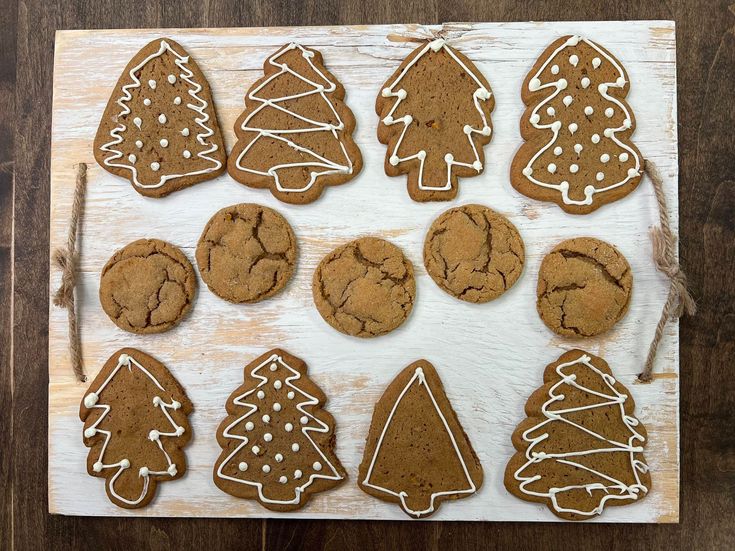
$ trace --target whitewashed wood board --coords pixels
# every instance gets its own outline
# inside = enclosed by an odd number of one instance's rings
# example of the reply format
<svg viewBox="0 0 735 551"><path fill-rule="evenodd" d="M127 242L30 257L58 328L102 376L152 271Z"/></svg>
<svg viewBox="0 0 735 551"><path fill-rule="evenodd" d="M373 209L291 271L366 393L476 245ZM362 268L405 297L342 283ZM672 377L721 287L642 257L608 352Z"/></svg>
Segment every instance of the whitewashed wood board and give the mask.
<svg viewBox="0 0 735 551"><path fill-rule="evenodd" d="M239 500L219 491L212 482L212 466L219 452L214 433L230 392L241 383L245 364L276 345L308 361L311 375L328 395L328 408L337 421L337 453L351 477L343 485L312 500L304 510L280 516L323 518L408 519L400 509L360 492L355 481L374 404L392 378L408 363L425 357L437 367L450 398L484 466L485 482L477 496L443 505L433 520L557 521L544 506L520 501L503 489L503 470L512 453L511 432L524 417L523 406L530 393L541 384L543 368L565 350L578 345L607 359L619 379L631 389L650 438L646 451L654 486L647 499L626 507L609 508L598 520L608 522L677 522L679 513L679 417L678 324L669 324L660 348L653 385L636 384L668 286L652 263L649 230L657 221L656 205L649 182L622 200L585 217L567 215L554 205L532 201L511 189L508 176L511 159L519 144L520 83L539 54L557 37L575 32L600 42L623 62L633 83L628 99L638 121L633 141L663 172L674 227L678 227L675 33L672 21L501 23L447 24L443 27L488 79L496 97L493 140L486 148L487 168L482 176L461 180L459 197L451 203L416 204L407 197L405 177L387 178L382 170L385 147L377 141L374 101L382 83L415 45L388 37L416 29L413 25L175 30L62 31L56 34L51 171L51 250L65 244L77 162L89 164L89 187L81 239L81 271L77 290L85 366L91 379L117 348L134 345L164 362L185 387L197 410L191 418L195 438L187 449L188 471L182 480L160 485L157 498L145 509L130 511L114 507L105 496L103 480L87 476L78 407L87 385L75 382L69 359L65 311L49 306L49 508L52 513L83 515L218 516L264 517L277 515L251 501ZM328 67L344 85L358 124L355 137L365 160L363 172L349 184L328 190L317 202L303 207L281 204L266 191L243 187L226 175L158 200L141 197L125 181L106 173L93 160L92 143L104 106L122 69L140 47L160 35L179 41L195 58L211 83L228 149L233 145L233 125L248 87L262 75L262 62L281 45L293 40L321 50ZM293 224L300 246L299 268L284 293L257 305L235 305L219 300L202 284L190 316L175 330L157 336L137 336L120 331L103 313L97 295L100 270L114 250L142 236L161 238L180 246L193 261L195 245L207 220L218 209L237 202L257 202L276 208ZM413 262L417 277L417 303L407 323L387 336L365 340L347 337L327 326L312 304L310 282L315 265L333 246L364 235L379 235L399 245ZM626 255L634 274L634 292L629 313L609 334L581 342L564 341L547 330L535 311L536 278L541 257L563 238L592 235L610 241ZM484 203L508 216L524 236L527 258L520 282L499 299L483 305L462 304L441 291L426 274L421 257L424 234L433 219L448 207L470 202ZM61 274L51 269L50 287L57 288Z"/></svg>

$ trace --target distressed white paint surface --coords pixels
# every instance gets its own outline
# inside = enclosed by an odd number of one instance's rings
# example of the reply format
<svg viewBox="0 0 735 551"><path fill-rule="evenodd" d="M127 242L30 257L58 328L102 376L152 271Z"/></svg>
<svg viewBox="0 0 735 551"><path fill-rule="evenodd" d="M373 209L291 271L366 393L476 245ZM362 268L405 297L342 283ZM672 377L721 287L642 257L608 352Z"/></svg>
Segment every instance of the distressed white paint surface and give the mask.
<svg viewBox="0 0 735 551"><path fill-rule="evenodd" d="M319 495L302 511L281 516L329 518L408 519L398 508L363 494L356 486L356 475L374 403L394 376L408 363L423 357L433 362L485 468L485 483L477 496L443 505L433 519L554 521L546 506L519 501L503 489L503 470L513 450L510 437L530 393L541 384L543 369L566 349L577 345L605 358L621 381L631 389L650 438L646 453L655 485L649 498L630 506L609 508L599 520L617 522L676 522L679 508L678 363L678 324L669 324L659 352L656 381L650 385L635 384L666 294L667 283L653 265L648 232L658 218L650 182L620 201L585 217L566 215L553 204L536 202L518 194L507 181L511 158L519 145L520 83L539 54L558 36L577 32L603 44L623 62L633 83L628 98L638 122L633 141L663 173L674 225L678 226L675 52L674 22L561 23L447 24L452 36L463 33L455 45L471 58L488 79L496 96L493 140L486 148L487 168L482 176L460 180L460 196L452 203L417 204L408 199L405 177L389 178L382 173L385 147L377 141L374 102L380 86L415 45L387 39L412 27L386 26L257 29L65 31L56 35L51 176L51 248L65 244L77 162L89 164L89 189L81 241L81 275L78 289L84 358L88 374L93 378L110 354L122 346L135 346L163 360L184 386L197 409L191 418L195 438L187 449L188 473L182 480L160 485L157 499L147 508L130 512L113 506L105 496L103 480L87 476L78 407L86 387L74 381L68 357L66 312L51 305L49 333L49 510L54 513L86 515L274 516L254 502L236 499L219 491L212 482L212 466L219 452L214 434L230 392L242 382L242 367L268 349L279 345L308 361L311 375L329 397L328 408L337 420L338 453L351 478L336 490ZM228 147L233 146L233 122L242 109L245 91L262 73L262 61L284 42L295 41L320 49L330 70L342 81L358 123L356 138L365 160L363 172L351 183L328 190L317 202L306 206L282 205L266 191L242 187L226 175L161 199L143 198L128 183L105 172L93 161L92 142L104 105L122 69L139 48L157 36L169 36L188 48L210 80ZM260 304L237 306L218 299L202 285L190 316L177 329L157 336L137 336L120 331L104 314L97 299L99 271L114 250L139 237L157 237L181 246L193 262L195 244L208 218L219 208L238 202L257 202L279 209L293 225L301 246L297 273L284 292ZM368 234L384 236L404 249L417 273L417 302L409 321L392 334L372 340L351 339L331 329L319 316L311 300L310 280L317 262L335 245ZM560 240L579 235L593 235L615 244L627 257L635 274L631 310L610 334L578 343L560 339L546 329L535 312L536 277L541 257ZM448 207L470 202L484 203L508 216L523 234L527 253L525 273L509 293L485 305L462 304L445 294L428 278L421 260L423 237L432 220ZM55 290L61 275L53 268L49 285Z"/></svg>

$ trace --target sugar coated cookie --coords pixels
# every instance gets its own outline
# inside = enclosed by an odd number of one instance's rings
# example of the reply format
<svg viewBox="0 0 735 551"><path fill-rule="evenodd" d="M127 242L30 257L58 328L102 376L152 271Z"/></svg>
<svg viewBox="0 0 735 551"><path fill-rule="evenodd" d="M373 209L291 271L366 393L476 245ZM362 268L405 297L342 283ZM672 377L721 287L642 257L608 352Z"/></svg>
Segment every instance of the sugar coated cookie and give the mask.
<svg viewBox="0 0 735 551"><path fill-rule="evenodd" d="M545 50L527 76L522 86L522 97L527 108L521 120L521 134L525 141L513 160L511 168L511 183L521 193L535 199L554 202L567 212L574 214L585 214L625 196L637 187L641 179L643 164L641 154L630 139L636 125L634 115L625 99L630 89L628 75L618 60L602 46L580 36L565 36L555 41Z"/></svg>
<svg viewBox="0 0 735 551"><path fill-rule="evenodd" d="M527 417L513 433L512 440L516 450L505 471L505 485L509 492L523 500L544 503L555 515L568 520L584 520L602 514L606 507L632 504L645 497L651 491L651 479L643 451L647 438L646 429L634 415L635 404L629 390L614 378L610 368L603 359L581 350L571 350L546 367L543 385L530 396L525 407Z"/></svg>
<svg viewBox="0 0 735 551"><path fill-rule="evenodd" d="M190 310L196 293L197 281L193 267L182 251L175 246L157 239L141 239L131 243L116 252L108 261L101 271L99 294L101 304L105 312L116 325L126 331L141 334L159 333L169 330L180 322Z"/></svg>
<svg viewBox="0 0 735 551"><path fill-rule="evenodd" d="M254 83L246 94L246 109L235 123L236 142L228 163L229 174L236 180L251 187L269 189L276 198L287 203L303 204L315 201L326 187L346 183L361 171L362 161L360 152L352 137L355 126L355 117L344 102L345 90L336 78L326 69L321 55L317 50L292 43L281 48L264 62L264 77Z"/></svg>
<svg viewBox="0 0 735 551"><path fill-rule="evenodd" d="M296 239L291 227L284 217L272 209L257 204L238 204L221 209L208 222L199 240L196 251L196 259L202 278L212 292L221 298L234 303L251 303L266 299L283 289L293 274L297 253Z"/></svg>
<svg viewBox="0 0 735 551"><path fill-rule="evenodd" d="M228 415L217 429L217 440L222 450L214 468L214 482L221 490L236 497L256 500L266 508L276 511L291 511L303 507L313 495L339 485L347 476L334 451L336 443L334 418L324 409L326 398L320 389L307 375L307 366L302 360L280 349L274 349L245 366L243 383L231 394L226 405Z"/></svg>
<svg viewBox="0 0 735 551"><path fill-rule="evenodd" d="M442 383L434 367L427 360L419 360L406 367L390 384L375 407L359 472L359 487L368 494L386 501L396 503L412 518L422 518L433 514L444 501L469 497L478 491L483 481L482 467L444 391Z"/></svg>
<svg viewBox="0 0 735 551"><path fill-rule="evenodd" d="M168 38L160 38L151 42L137 53L125 68L111 95L99 126L94 143L94 156L101 167L111 173L128 179L138 193L151 197L162 197L172 192L215 177L225 171L226 153L208 82L196 63L181 45Z"/></svg>
<svg viewBox="0 0 735 551"><path fill-rule="evenodd" d="M193 407L183 388L162 363L135 348L123 348L112 355L90 385L81 402L79 415L84 424L83 434L85 447L90 448L87 460L87 471L91 476L105 478L108 498L117 506L129 509L144 507L155 497L157 484L180 478L186 473L186 459L183 450L191 438L191 428L187 417L193 412Z"/></svg>
<svg viewBox="0 0 735 551"><path fill-rule="evenodd" d="M415 298L415 283L412 265L399 248L387 241L373 237L364 237L348 243L332 251L320 263L314 273L312 287L314 301L320 314L331 326L345 334L360 337L374 337L390 332L402 324L410 314Z"/></svg>
<svg viewBox="0 0 735 551"><path fill-rule="evenodd" d="M524 244L516 228L506 217L482 205L473 204L453 208L441 214L431 225L425 239L423 256L427 272L440 288L455 297L468 302L481 303L495 299L513 286L522 273L524 258Z"/></svg>
<svg viewBox="0 0 735 551"><path fill-rule="evenodd" d="M490 141L492 133L491 113L495 102L488 82L472 62L440 38L420 45L407 57L382 87L376 102L376 112L380 118L378 136L380 142L387 145L384 167L388 176L408 175L408 193L414 201L440 201L453 199L458 193L458 178L477 176L484 170L484 146Z"/></svg>
<svg viewBox="0 0 735 551"><path fill-rule="evenodd" d="M627 312L631 296L633 280L630 267L624 256L613 246L603 241L588 236L563 241L544 257L539 271L537 289L537 310L544 323L553 331L562 336L579 338L598 335L612 328Z"/></svg>

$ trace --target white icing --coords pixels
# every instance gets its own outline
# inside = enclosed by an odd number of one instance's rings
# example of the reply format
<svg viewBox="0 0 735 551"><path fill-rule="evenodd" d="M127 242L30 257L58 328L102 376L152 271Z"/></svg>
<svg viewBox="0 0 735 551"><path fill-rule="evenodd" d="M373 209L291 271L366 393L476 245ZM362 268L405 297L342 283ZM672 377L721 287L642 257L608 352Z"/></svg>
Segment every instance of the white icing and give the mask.
<svg viewBox="0 0 735 551"><path fill-rule="evenodd" d="M134 123L140 130L142 126L142 122L141 118L137 117L136 116L133 120Z"/></svg>
<svg viewBox="0 0 735 551"><path fill-rule="evenodd" d="M297 469L297 470L294 471L294 478L297 479L301 479L301 478L303 475L302 471Z"/></svg>
<svg viewBox="0 0 735 551"><path fill-rule="evenodd" d="M635 160L635 166L628 171L627 177L621 180L600 188L589 186L585 188L585 198L581 200L576 200L569 197L569 182L562 182L558 184L543 181L533 176L532 166L541 155L547 150L554 147L559 135L559 126L554 124L558 121L543 124L539 122L531 125L538 129L550 129L553 134L551 138L529 161L522 171L529 181L538 186L558 190L561 194L563 203L570 205L592 205L594 195L614 189L623 185L640 174L641 160L635 151L616 137L616 132L629 129L632 125L631 116L626 106L621 100L609 95L608 90L609 86L622 87L626 84L623 70L616 60L606 53L592 41L578 36L573 36L555 50L544 62L531 79L533 86L529 83L529 90L534 91L547 88L551 91L550 95L539 103L531 113L531 117L554 100L560 92L561 81L553 81L541 84L540 76L543 72L564 49L575 46L583 41L599 53L600 57L610 63L619 75L614 82L601 83L598 87L599 93L608 101L616 105L625 115L625 119L628 123L616 128L606 128L603 133L605 137L609 138L621 148L627 151L619 157L622 162L627 161L629 153ZM563 103L568 107L573 101L571 96L567 95L563 99ZM576 123L570 123L569 130L573 133L572 124L576 130ZM585 80L589 81L588 77L584 77L582 81L584 87Z"/></svg>
<svg viewBox="0 0 735 551"><path fill-rule="evenodd" d="M550 163L547 168L548 172L552 173L556 172L556 166L554 163Z"/></svg>
<svg viewBox="0 0 735 551"><path fill-rule="evenodd" d="M284 457L282 454L278 453L275 456L275 460L280 463L281 462L283 461Z"/></svg>
<svg viewBox="0 0 735 551"><path fill-rule="evenodd" d="M129 162L134 163L138 160L137 159L136 155L132 154L131 153L128 157Z"/></svg>
<svg viewBox="0 0 735 551"><path fill-rule="evenodd" d="M601 60L599 57L595 57L594 59L593 57L592 64L593 68L595 69L599 68L601 64Z"/></svg>
<svg viewBox="0 0 735 551"><path fill-rule="evenodd" d="M250 421L248 421L245 426L246 426L246 430L251 431L254 429L254 423Z"/></svg>
<svg viewBox="0 0 735 551"><path fill-rule="evenodd" d="M262 419L263 422L267 424L269 423L271 419L270 415L266 414L264 414L261 419Z"/></svg>
<svg viewBox="0 0 735 551"><path fill-rule="evenodd" d="M574 54L570 56L569 59L570 64L576 67L579 61L578 55Z"/></svg>
<svg viewBox="0 0 735 551"><path fill-rule="evenodd" d="M574 151L579 155L583 149L583 145L578 143L574 145Z"/></svg>
<svg viewBox="0 0 735 551"><path fill-rule="evenodd" d="M318 462L314 462L312 466L315 471L321 471L322 467L321 463L317 461Z"/></svg>
<svg viewBox="0 0 735 551"><path fill-rule="evenodd" d="M187 128L183 128L180 132L182 135L186 137L190 135L190 130Z"/></svg>
<svg viewBox="0 0 735 551"><path fill-rule="evenodd" d="M610 158L610 155L606 153L601 155L600 160L602 163L606 163L609 162Z"/></svg>
<svg viewBox="0 0 735 551"><path fill-rule="evenodd" d="M248 464L245 462L240 462L238 466L238 469L242 472L243 472L247 471L248 467Z"/></svg>
<svg viewBox="0 0 735 551"><path fill-rule="evenodd" d="M167 79L170 84L174 84L176 81L176 76L172 74L168 75Z"/></svg>
<svg viewBox="0 0 735 551"><path fill-rule="evenodd" d="M191 157L191 152L187 150L184 150L182 154L183 157L187 159Z"/></svg>
<svg viewBox="0 0 735 551"><path fill-rule="evenodd" d="M151 101L149 98L145 98L143 101L144 105L146 106L150 106L152 102Z"/></svg>
<svg viewBox="0 0 735 551"><path fill-rule="evenodd" d="M558 146L556 147L555 147L553 151L554 155L558 156L562 154L563 150L562 147Z"/></svg>
<svg viewBox="0 0 735 551"><path fill-rule="evenodd" d="M298 443L293 443L291 447L292 451L294 452L298 452L300 449L300 447Z"/></svg>
<svg viewBox="0 0 735 551"><path fill-rule="evenodd" d="M264 464L262 467L262 471L267 474L268 473L271 471L271 467L267 464Z"/></svg>
<svg viewBox="0 0 735 551"><path fill-rule="evenodd" d="M622 152L618 157L621 162L625 162L627 161L629 157L627 152Z"/></svg>
<svg viewBox="0 0 735 551"><path fill-rule="evenodd" d="M605 177L603 172L597 172L596 176L596 180L599 181L600 181L604 180L604 176Z"/></svg>
<svg viewBox="0 0 735 551"><path fill-rule="evenodd" d="M487 118L480 103L488 100L491 96L491 92L486 88L475 74L463 63L450 46L442 39L437 39L426 44L419 52L403 69L393 82L382 91L382 97L393 97L397 98L387 116L383 118L382 123L388 127L402 122L404 127L395 144L393 150L389 156L389 161L393 166L415 159L419 159L418 189L432 191L445 191L452 188L452 167L456 166L472 168L478 171L482 170L482 164L478 150L473 139L473 134L490 135L491 131ZM398 152L413 118L409 115L393 119L393 115L408 93L403 89L394 90L406 75L421 58L429 51L438 52L442 48L453 61L463 69L476 84L477 88L473 94L473 103L482 123L481 127L473 128L471 133L465 133L474 155L474 160L470 162L457 161L453 156L449 159L445 153L444 159L447 165L447 181L441 185L431 185L424 183L423 175L426 155L426 151L421 150L403 157L399 156Z"/></svg>
<svg viewBox="0 0 735 551"><path fill-rule="evenodd" d="M258 454L260 453L260 447L256 445L253 445L251 449L252 453L257 455ZM247 440L243 440L244 444L247 444Z"/></svg>
<svg viewBox="0 0 735 551"><path fill-rule="evenodd" d="M273 407L274 411L278 412L281 411L282 407L280 403L276 402L273 405Z"/></svg>
<svg viewBox="0 0 735 551"><path fill-rule="evenodd" d="M143 142L141 140L137 140L135 143L136 147L139 149L141 149L143 146Z"/></svg>
<svg viewBox="0 0 735 551"><path fill-rule="evenodd" d="M551 69L551 73L555 75L559 73L559 66L555 64L556 65L552 65Z"/></svg>
<svg viewBox="0 0 735 551"><path fill-rule="evenodd" d="M584 89L588 88L591 82L589 78L587 77L583 77L581 80L581 85Z"/></svg>
<svg viewBox="0 0 735 551"><path fill-rule="evenodd" d="M150 165L151 170L154 171L158 171L160 168L160 163L156 162L152 162Z"/></svg>
<svg viewBox="0 0 735 551"><path fill-rule="evenodd" d="M454 435L447 422L439 406L429 385L422 368L418 367L401 392L395 402L386 421L375 448L373 455L362 484L374 489L399 498L402 508L411 515L417 517L433 512L435 508L434 504L437 497L450 495L473 494L477 489L474 482L469 474L464 458L459 448ZM421 511L411 510L406 501L407 491L390 489L370 482L375 464L385 436L396 411L403 397L414 384L420 385L427 393L436 412L441 420L445 430L450 439L457 458L461 464L468 487L431 493L429 507Z"/></svg>
<svg viewBox="0 0 735 551"><path fill-rule="evenodd" d="M287 432L291 432L293 429L293 424L290 423L286 423L284 427L285 431Z"/></svg>
<svg viewBox="0 0 735 551"><path fill-rule="evenodd" d="M639 424L638 420L625 414L625 406L628 396L620 393L614 387L615 380L612 376L599 370L586 354L581 354L577 359L557 366L556 372L562 379L550 387L548 394L549 398L540 409L545 419L524 432L521 438L530 444L525 453L527 461L514 474L514 479L520 482L519 490L529 496L549 498L555 511L590 516L601 514L608 500L638 500L640 493L648 493L648 488L641 482L639 474L648 472L648 466L634 455L642 452L645 438L633 428ZM553 453L537 452L533 449L550 437L548 432L531 437L541 429L556 422L566 423L599 441L603 448ZM528 467L546 461L556 462L589 472L596 480L587 484L552 487L544 492L527 488L540 479L542 475L524 476L523 473ZM566 416L580 411L593 410L608 407L617 409L630 435L626 443L611 440L575 422ZM621 453L629 465L635 480L633 484L626 484L607 473L594 470L575 458L600 453ZM598 506L588 511L562 507L557 500L557 494L583 489L590 493L594 490L605 492ZM563 409L550 409L551 405L565 399L559 388L568 385L578 390L602 399L599 403ZM610 392L601 392L582 386L574 373L566 374L565 369L580 364L585 366L602 379Z"/></svg>
<svg viewBox="0 0 735 551"><path fill-rule="evenodd" d="M273 437L271 433L265 433L263 438L265 442L269 442L272 441Z"/></svg>
<svg viewBox="0 0 735 551"><path fill-rule="evenodd" d="M256 395L258 399L262 399L261 400L265 398L265 394L263 390L259 390Z"/></svg>
<svg viewBox="0 0 735 551"><path fill-rule="evenodd" d="M161 113L158 118L158 122L161 124L165 124L167 122L167 118L165 114Z"/></svg>
<svg viewBox="0 0 735 551"><path fill-rule="evenodd" d="M597 144L599 143L601 139L599 135L599 134L594 133L591 137L591 141L595 144Z"/></svg>
<svg viewBox="0 0 735 551"><path fill-rule="evenodd" d="M572 174L577 173L579 169L579 166L576 164L571 164L569 169Z"/></svg>
<svg viewBox="0 0 735 551"><path fill-rule="evenodd" d="M554 108L551 106L549 106L546 111L549 116L554 116L556 112ZM537 120L536 122L538 122Z"/></svg>
<svg viewBox="0 0 735 551"><path fill-rule="evenodd" d="M575 123L570 123L568 127L569 130L571 134L574 134L578 129L578 125Z"/></svg>
<svg viewBox="0 0 735 551"><path fill-rule="evenodd" d="M594 110L592 106L586 106L584 110L585 115L590 116L594 113Z"/></svg>
<svg viewBox="0 0 735 551"><path fill-rule="evenodd" d="M278 380L276 380L273 384L274 388L277 390L281 389L282 387L282 381Z"/></svg>
<svg viewBox="0 0 735 551"><path fill-rule="evenodd" d="M131 114L131 109L128 104L132 98L131 89L140 88L141 83L136 74L152 60L163 55L167 51L174 55L175 63L181 71L180 78L192 88L187 91L196 103L186 104L195 114L194 122L201 128L196 137L196 141L206 148L196 154L196 158L207 162L207 167L177 174L162 174L156 184L144 184L139 181L137 167L119 162L123 155L118 146L124 141L123 133L128 129L124 123L119 123L110 133L111 141L101 146L99 150L112 154L103 160L105 166L123 168L130 170L132 174L132 182L138 187L149 189L154 189L162 186L169 180L209 173L219 170L223 163L209 155L219 148L215 143L207 142L207 138L214 136L214 130L207 124L211 117L205 111L209 104L198 95L204 87L193 80L194 73L188 68L189 57L180 55L165 40L161 40L159 49L129 71L129 76L132 82L122 87L122 95L116 102L122 110L118 113L118 119ZM152 79L149 83L150 88L155 90L156 84ZM140 120L137 116L133 121L140 129Z"/></svg>
<svg viewBox="0 0 735 551"><path fill-rule="evenodd" d="M269 368L271 370L269 371L275 372L277 369L277 365L275 362L271 364Z"/></svg>
<svg viewBox="0 0 735 551"><path fill-rule="evenodd" d="M130 461L126 457L115 463L105 463L104 458L108 445L112 437L112 433L98 427L111 411L111 405L97 403L105 389L123 367L131 371L134 367L140 370L163 393L168 394L168 392L155 377L147 369L131 356L127 354L121 354L115 367L108 376L96 390L88 393L84 399L84 406L88 409L99 409L103 412L97 417L96 421L84 430L84 435L88 438L100 433L104 435L105 439L97 459L93 465L93 469L96 473L109 468L116 468L117 472L110 478L107 478L106 483L109 493L121 502L130 505L137 505L146 497L151 476L175 476L177 470L160 437L164 436L170 439L179 437L184 433L183 428L174 421L168 410L177 409L174 405L179 403L174 400L168 404L159 396L153 402L154 407L159 407L171 427L171 432L165 432L153 429L149 433L149 437L156 436L150 439L156 443L167 464L167 469L160 471L153 470L148 466L142 466L139 470L139 474L144 480L142 492L137 499L129 500L121 496L115 488L115 483L125 469L130 468Z"/></svg>
<svg viewBox="0 0 735 551"><path fill-rule="evenodd" d="M159 141L160 145L165 148L166 147L170 144L169 143L167 139L164 138Z"/></svg>
<svg viewBox="0 0 735 551"><path fill-rule="evenodd" d="M611 118L614 114L614 109L611 107L609 107L605 109L605 113L606 117Z"/></svg>
<svg viewBox="0 0 735 551"><path fill-rule="evenodd" d="M283 484L286 484L288 481L287 477L284 475L283 475L279 478L279 482Z"/></svg>
<svg viewBox="0 0 735 551"><path fill-rule="evenodd" d="M173 101L174 105L180 105L182 102L182 100L180 96L176 96Z"/></svg>

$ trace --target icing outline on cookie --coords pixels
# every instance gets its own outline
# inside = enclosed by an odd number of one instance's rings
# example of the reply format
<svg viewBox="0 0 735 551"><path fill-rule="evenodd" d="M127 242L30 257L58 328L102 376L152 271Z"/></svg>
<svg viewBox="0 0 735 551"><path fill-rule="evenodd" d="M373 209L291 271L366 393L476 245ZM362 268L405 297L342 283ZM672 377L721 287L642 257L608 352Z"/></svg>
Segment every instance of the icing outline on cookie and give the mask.
<svg viewBox="0 0 735 551"><path fill-rule="evenodd" d="M615 137L616 132L629 130L632 119L630 113L623 102L609 95L607 91L609 87L623 88L626 83L623 69L615 59L593 42L581 36L573 35L552 53L529 81L528 90L533 92L552 87L557 88L553 93L536 106L529 118L530 124L537 129L551 129L553 133L552 139L532 157L521 173L532 183L538 186L557 190L561 192L563 202L568 205L592 205L594 193L602 193L620 187L632 179L640 176L641 168L640 158L635 150ZM555 121L550 124L539 124L540 119L539 110L559 95L566 88L567 82L563 77L545 84L540 83L540 75L559 53L569 46L576 46L580 41L586 43L611 63L620 76L614 81L602 83L597 87L601 96L621 108L625 115L624 123L619 127L605 128L604 134L635 158L634 173L630 170L624 180L602 188L596 188L590 184L584 188L585 200L575 200L568 197L569 183L565 181L558 184L549 183L538 180L532 176L533 170L532 166L543 153L554 146L562 126L561 121ZM595 58L592 65L595 69L599 67L599 63L594 62L600 58ZM625 121L629 121L627 127Z"/></svg>
<svg viewBox="0 0 735 551"><path fill-rule="evenodd" d="M562 379L549 389L549 400L544 403L540 412L547 418L524 432L522 437L529 445L525 452L527 462L514 472L514 479L520 482L519 490L527 495L549 498L555 511L562 513L570 513L586 516L600 515L603 511L605 503L609 499L637 501L640 492L647 493L649 488L642 484L638 472L648 472L647 464L633 457L633 453L642 453L645 438L633 428L640 423L635 417L626 415L624 405L629 395L621 394L614 388L615 381L614 377L599 370L592 363L590 356L582 353L577 359L558 365L555 370ZM609 443L612 447L563 453L532 452L533 448L549 436L545 433L533 439L529 434L554 421L560 421L571 425L602 441ZM552 487L546 492L536 492L526 489L527 485L541 479L541 474L526 478L520 474L530 465L541 463L548 458L570 466L587 471L601 479L609 480L610 486L598 482L560 487ZM609 406L619 404L622 421L631 433L627 444L610 440L597 433L563 417L563 414ZM636 482L629 486L613 477L566 458L588 455L597 453L629 453L631 470L635 477ZM558 493L575 489L600 490L606 492L598 506L589 511L582 511L559 506L556 497ZM560 410L549 411L547 406L564 399L564 395L555 393L558 387L564 384L568 384L582 391L609 400L601 403ZM566 375L563 369L578 364L583 364L599 376L611 390L611 395L598 392L578 384L574 374ZM619 491L618 495L609 493L610 490ZM634 445L636 441L640 441L642 445Z"/></svg>
<svg viewBox="0 0 735 551"><path fill-rule="evenodd" d="M418 518L424 515L431 513L435 510L434 502L437 497L442 496L460 494L473 494L477 489L470 475L453 433L435 399L422 368L417 366L413 375L405 386L395 402L387 419L377 443L363 483L364 485L374 489L399 498L402 508L408 513ZM405 499L408 494L404 491L397 492L369 482L376 461L385 435L397 408L402 399L409 389L416 381L425 388L437 413L442 421L444 427L451 441L457 457L461 463L464 474L469 484L469 488L465 489L449 490L431 494L430 505L427 509L420 511L414 511L407 506Z"/></svg>
<svg viewBox="0 0 735 551"><path fill-rule="evenodd" d="M324 94L336 91L336 84L328 79L311 61L315 54L296 43L289 43L267 59L267 63L280 69L247 94L247 99L262 103L251 112L241 124L241 131L257 132L256 136L251 140L236 159L235 165L238 169L255 174L274 178L277 190L281 192L304 192L309 190L320 176L332 174L353 174L353 164L342 141L336 132L344 129L345 125L332 103ZM241 161L250 149L261 137L265 137L285 142L288 146L300 152L312 155L317 161L294 163L284 163L269 167L265 172L242 166ZM330 132L339 144L347 164L339 164L319 155L315 152L292 141L283 135L308 132ZM287 109L277 103L313 95L318 93L329 107L340 124L336 125L316 121ZM318 128L278 129L265 129L248 126L249 121L264 108L269 106L305 122ZM269 99L264 99L254 95L272 81L286 72L315 88L303 93ZM277 63L276 58L294 49L299 49L301 53L315 73L328 83L327 87L312 81L293 70L285 63ZM285 168L302 167L323 167L324 171L310 171L310 180L303 188L286 188L281 185L277 170Z"/></svg>
<svg viewBox="0 0 735 551"><path fill-rule="evenodd" d="M398 99L382 122L387 127L403 121L404 127L389 159L390 164L394 166L409 160L418 159L420 163L418 179L418 189L426 191L446 191L451 189L452 185L451 180L452 166L456 165L475 169L479 173L483 167L475 144L472 138L472 134L481 134L488 137L491 133L491 128L488 124L487 118L478 101L486 101L491 97L491 93L458 57L444 39L439 38L426 44L419 54L414 57L404 68L400 75L388 86L380 92L383 97L394 97ZM477 83L478 87L473 94L473 102L483 122L483 128L477 129L465 124L465 133L475 155L475 160L472 164L455 161L451 153L447 153L444 158L447 165L447 183L442 186L423 185L423 169L427 153L424 149L406 157L398 157L398 151L409 126L413 120L412 115L406 115L397 119L393 119L392 115L407 96L405 89L394 91L394 87L400 82L414 64L430 50L435 53L443 48L453 60Z"/></svg>
<svg viewBox="0 0 735 551"><path fill-rule="evenodd" d="M343 478L311 437L308 432L328 433L330 429L328 425L317 418L304 409L306 406L319 405L319 400L293 384L292 381L298 380L302 377L301 373L287 364L279 354L273 354L250 371L250 376L261 381L256 387L238 396L233 400L233 404L251 409L236 419L223 430L222 435L240 441L237 447L219 463L216 473L220 478L234 482L256 487L258 492L258 500L267 503L281 505L293 505L301 503L301 499L305 489L311 485L315 479L342 480ZM265 497L262 490L264 484L261 482L246 480L226 475L222 470L249 442L249 438L229 432L232 428L258 411L258 406L253 403L241 401L252 394L257 394L268 382L268 378L255 373L267 365L277 363L294 374L285 378L284 383L294 391L308 398L307 401L299 403L296 407L303 415L300 421L304 426L301 431L331 470L333 475L313 473L304 484L295 488L295 497L290 500L275 500ZM323 470L323 464L315 462L313 466L315 470L319 471ZM309 418L314 420L319 426L315 427L307 426Z"/></svg>
<svg viewBox="0 0 735 551"><path fill-rule="evenodd" d="M192 98L200 102L199 106L187 102L186 107L200 114L202 117L195 117L194 121L205 130L196 135L197 140L203 147L207 145L206 139L215 134L214 130L206 124L211 117L203 111L209 106L208 102L197 95L203 90L203 86L192 80L194 73L186 65L191 57L181 55L172 48L166 40L161 40L158 51L150 55L129 71L129 75L133 82L122 87L123 94L116 102L122 109L116 118L130 114L131 110L127 103L133 98L130 89L141 87L141 83L135 73L141 69L152 60L163 55L167 50L175 56L175 63L181 70L180 77L195 89L187 91ZM123 157L123 153L113 147L125 141L120 133L125 131L127 127L123 122L109 132L113 140L101 146L99 150L113 154L103 161L106 166L128 169L132 172L132 180L135 186L147 189L155 189L162 186L169 180L214 172L222 168L222 162L208 155L218 150L218 145L213 143L210 148L199 152L196 156L204 160L214 163L212 167L180 174L162 174L157 184L143 184L139 181L136 167L131 165L111 162ZM136 117L133 122L140 127L141 120ZM153 170L161 169L159 163L153 163L159 166ZM155 89L155 81L150 81L154 83L150 88ZM183 156L188 159L192 156Z"/></svg>
<svg viewBox="0 0 735 551"><path fill-rule="evenodd" d="M90 392L84 397L84 406L89 409L100 409L104 411L97 420L84 431L84 437L91 437L98 433L105 434L105 440L97 460L92 467L95 472L100 472L104 469L117 467L118 471L107 483L110 493L118 500L129 505L137 505L145 498L148 492L150 475L167 475L174 477L178 472L176 464L172 462L161 441L160 436L177 438L183 435L185 429L174 421L167 409L178 410L182 405L174 399L171 403L167 403L158 395L153 398L153 407L159 407L172 426L174 432L162 432L152 430L149 434L149 438L155 441L166 459L168 466L165 471L153 471L145 466L140 468L139 475L144 478L144 486L140 497L135 500L128 500L118 494L115 490L115 482L125 469L130 468L130 461L126 458L121 459L118 463L105 464L103 460L106 449L111 438L111 432L96 428L111 410L111 406L104 404L97 405L100 395L121 368L126 367L131 370L134 365L145 374L163 393L168 393L157 379L142 365L131 356L123 353L119 356L117 365L96 391Z"/></svg>

